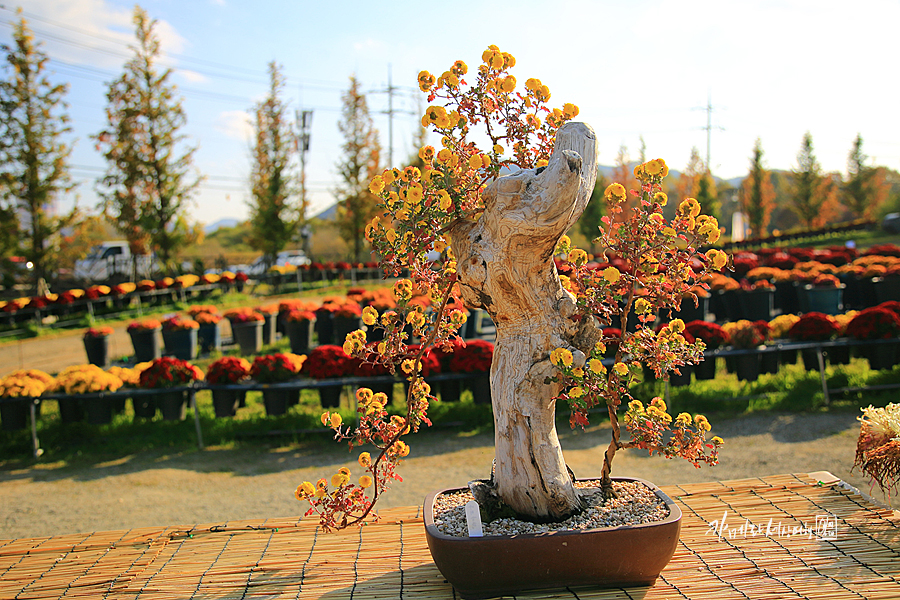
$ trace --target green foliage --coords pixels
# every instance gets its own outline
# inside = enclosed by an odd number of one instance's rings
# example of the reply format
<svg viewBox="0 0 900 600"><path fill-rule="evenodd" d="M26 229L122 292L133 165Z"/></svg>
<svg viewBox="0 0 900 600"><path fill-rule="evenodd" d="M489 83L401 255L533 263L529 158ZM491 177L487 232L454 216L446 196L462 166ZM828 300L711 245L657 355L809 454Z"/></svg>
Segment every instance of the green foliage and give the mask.
<svg viewBox="0 0 900 600"><path fill-rule="evenodd" d="M160 53L159 40L154 31L156 21L150 20L144 10L136 6L133 19L138 43L134 57L125 64L125 72L108 88L107 127L94 137L108 164L107 174L97 183L104 213L126 237L134 254L145 254L152 249L157 252L161 262L167 266L173 261L178 250L192 239L191 231L184 217L184 210L200 180L190 176L194 149L180 150L185 137L177 132L186 124L186 116L174 85L168 82L172 69L158 70L156 63Z"/></svg>
<svg viewBox="0 0 900 600"><path fill-rule="evenodd" d="M349 88L342 98L343 104L342 119L339 123L339 129L344 138L343 155L337 166L340 182L335 192L338 202L336 222L341 236L352 249L352 260L364 263L365 226L378 211L377 205L379 201L368 189L369 182L380 173L380 145L369 112L365 95L360 91L357 79L351 76Z"/></svg>
<svg viewBox="0 0 900 600"><path fill-rule="evenodd" d="M697 186L696 199L699 203L704 214L707 214L719 220L721 217L721 203L719 200L715 182L710 172L708 170L699 177Z"/></svg>
<svg viewBox="0 0 900 600"><path fill-rule="evenodd" d="M792 200L791 208L807 228L814 228L826 222L826 211L829 207L829 201L834 192L831 179L822 174L822 170L814 154L811 135L808 131L804 136L800 151L797 156L798 168L793 171Z"/></svg>
<svg viewBox="0 0 900 600"><path fill-rule="evenodd" d="M758 137L754 146L750 172L747 178L743 181L740 192L740 199L742 211L747 215L749 227L754 237L764 237L767 233L767 229L774 206L775 193L770 174L764 167L762 162L763 152L761 145L761 141Z"/></svg>
<svg viewBox="0 0 900 600"><path fill-rule="evenodd" d="M67 161L72 148L61 141L61 137L70 131L66 123L64 96L67 90L66 84L52 85L44 73L48 58L38 47L23 18L14 27L12 46L3 45L10 79L0 82L0 182L4 203L0 205L0 257L12 252L18 237L21 254L33 264L33 288L37 294L38 282L55 272L55 262L60 252L59 231L75 219L75 210L61 217L54 216L54 203L73 187L68 171ZM16 209L26 216L24 227L17 223Z"/></svg>
<svg viewBox="0 0 900 600"><path fill-rule="evenodd" d="M251 170L250 233L248 240L251 247L262 252L269 266L273 265L277 254L292 240L305 212L302 197L299 205L292 205L290 199L294 192L295 176L292 172L292 161L296 153L296 139L287 116L287 107L281 98L285 83L279 67L274 61L269 65L270 85L268 96L255 106L255 142L252 150L253 162Z"/></svg>
<svg viewBox="0 0 900 600"><path fill-rule="evenodd" d="M843 203L851 212L855 218L871 218L877 213L878 209L888 196L888 186L885 181L884 173L880 169L866 165L867 156L862 151L862 136L858 134L854 141L853 147L848 158L848 176L843 188Z"/></svg>

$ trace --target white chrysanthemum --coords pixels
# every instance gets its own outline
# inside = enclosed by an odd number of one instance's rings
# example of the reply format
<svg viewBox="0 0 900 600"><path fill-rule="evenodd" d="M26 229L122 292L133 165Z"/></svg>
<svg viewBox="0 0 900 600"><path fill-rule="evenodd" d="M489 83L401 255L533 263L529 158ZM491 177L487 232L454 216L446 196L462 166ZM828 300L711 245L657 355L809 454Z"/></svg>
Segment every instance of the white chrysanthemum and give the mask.
<svg viewBox="0 0 900 600"><path fill-rule="evenodd" d="M879 436L881 435L896 440L900 440L900 404L895 403L891 403L882 408L875 408L872 406L862 409L863 413L863 417L858 417L859 421L867 423L871 429L873 435Z"/></svg>

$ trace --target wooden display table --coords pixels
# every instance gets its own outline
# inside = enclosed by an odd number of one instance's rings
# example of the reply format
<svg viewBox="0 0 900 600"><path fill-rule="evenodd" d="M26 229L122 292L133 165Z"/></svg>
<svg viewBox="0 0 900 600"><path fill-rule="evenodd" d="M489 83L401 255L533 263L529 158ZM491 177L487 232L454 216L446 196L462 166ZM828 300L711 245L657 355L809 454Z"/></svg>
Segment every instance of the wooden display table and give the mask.
<svg viewBox="0 0 900 600"><path fill-rule="evenodd" d="M314 519L253 520L181 527L162 527L0 541L0 598L181 599L296 598L457 598L434 565L425 542L420 506L381 511L381 522L335 534L323 534ZM665 487L661 488L681 505L684 514L679 549L653 587L605 589L573 588L517 595L522 598L621 599L705 598L718 600L767 598L890 599L900 598L900 514L881 507L826 472Z"/></svg>

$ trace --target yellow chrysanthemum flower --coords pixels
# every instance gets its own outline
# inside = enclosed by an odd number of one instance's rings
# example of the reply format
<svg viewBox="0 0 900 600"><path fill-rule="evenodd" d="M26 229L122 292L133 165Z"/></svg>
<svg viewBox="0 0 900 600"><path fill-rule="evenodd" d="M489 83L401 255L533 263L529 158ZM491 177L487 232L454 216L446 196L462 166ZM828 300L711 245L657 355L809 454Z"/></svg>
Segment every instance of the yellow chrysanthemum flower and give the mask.
<svg viewBox="0 0 900 600"><path fill-rule="evenodd" d="M569 253L568 260L577 266L582 266L587 263L588 257L587 252L582 249L576 248Z"/></svg>
<svg viewBox="0 0 900 600"><path fill-rule="evenodd" d="M616 267L610 266L602 271L602 276L608 283L613 284L617 283L621 277L621 273Z"/></svg>
<svg viewBox="0 0 900 600"><path fill-rule="evenodd" d="M552 363L558 367L570 367L573 363L573 356L570 350L563 348L557 348L551 351L550 358Z"/></svg>

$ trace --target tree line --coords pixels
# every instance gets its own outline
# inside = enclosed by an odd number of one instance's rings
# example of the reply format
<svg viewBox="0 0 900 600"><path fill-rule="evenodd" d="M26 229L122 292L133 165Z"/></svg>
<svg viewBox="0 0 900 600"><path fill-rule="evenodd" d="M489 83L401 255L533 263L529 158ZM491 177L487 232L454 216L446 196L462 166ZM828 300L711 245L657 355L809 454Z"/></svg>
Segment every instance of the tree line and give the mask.
<svg viewBox="0 0 900 600"><path fill-rule="evenodd" d="M194 167L195 148L182 132L187 120L182 99L171 79L172 69L160 67L160 44L155 21L138 5L133 14L136 42L121 75L107 86L104 128L90 137L106 162L106 173L96 181L100 215L126 239L134 256L154 253L165 271L174 269L180 250L202 238L202 229L188 222L187 211L203 178ZM59 265L63 230L85 231L98 221L74 208L66 214L56 214L54 202L75 187L67 167L72 145L64 140L71 131L65 98L69 85L51 83L47 76L48 59L25 22L21 15L13 30L13 44L3 46L6 76L0 87L0 261L17 255L31 263L31 286L37 294ZM249 231L246 242L272 265L278 253L294 240L306 222L306 197L298 168L299 141L283 97L284 80L281 67L274 61L268 65L269 87L265 98L252 107L253 132L249 181ZM365 99L353 77L343 99L343 120L339 127L345 138L344 155L337 164L341 182L334 192L339 202L338 221L340 234L353 249L354 260L364 259L363 230L376 208L367 183L380 169L380 148Z"/></svg>

